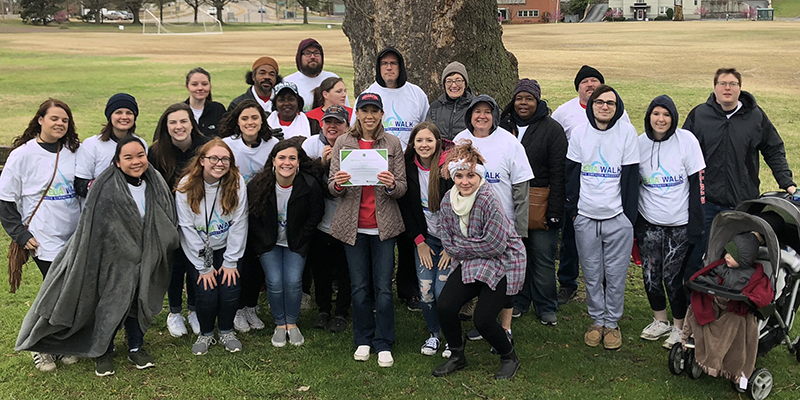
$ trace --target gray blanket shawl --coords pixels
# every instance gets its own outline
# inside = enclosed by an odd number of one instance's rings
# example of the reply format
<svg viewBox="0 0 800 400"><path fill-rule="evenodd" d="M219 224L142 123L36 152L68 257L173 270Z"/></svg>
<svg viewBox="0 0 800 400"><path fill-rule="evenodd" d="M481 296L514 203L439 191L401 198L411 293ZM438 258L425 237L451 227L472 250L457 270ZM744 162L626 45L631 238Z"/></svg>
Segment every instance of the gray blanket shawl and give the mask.
<svg viewBox="0 0 800 400"><path fill-rule="evenodd" d="M145 216L143 221L131 195L122 171L112 165L95 180L86 200L76 231L53 262L37 296L23 322L16 344L16 349L86 357L97 357L104 354L116 331L127 316L136 317L144 333L161 310L170 278L170 255L178 246L177 219L173 196L160 174L152 168L145 171L144 179L147 183L145 194L146 204Z"/></svg>

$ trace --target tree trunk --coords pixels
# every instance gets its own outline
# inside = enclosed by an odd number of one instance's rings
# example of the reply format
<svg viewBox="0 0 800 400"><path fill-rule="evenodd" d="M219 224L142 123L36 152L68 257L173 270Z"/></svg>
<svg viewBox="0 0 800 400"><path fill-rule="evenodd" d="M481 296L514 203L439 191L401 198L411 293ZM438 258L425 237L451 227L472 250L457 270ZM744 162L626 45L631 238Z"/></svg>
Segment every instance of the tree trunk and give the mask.
<svg viewBox="0 0 800 400"><path fill-rule="evenodd" d="M304 6L303 7L303 24L308 24L308 8Z"/></svg>
<svg viewBox="0 0 800 400"><path fill-rule="evenodd" d="M160 1L162 2L158 3L159 7L159 21L163 23L163 15L164 1Z"/></svg>
<svg viewBox="0 0 800 400"><path fill-rule="evenodd" d="M673 21L684 21L684 17L683 8L681 5L676 5L674 9L674 16Z"/></svg>
<svg viewBox="0 0 800 400"><path fill-rule="evenodd" d="M475 94L488 94L502 104L509 98L518 79L517 61L513 54L507 51L502 42L502 29L497 19L497 0L345 0L346 8L343 29L350 41L355 75L354 80L355 93L359 94L375 80L377 54L386 46L395 47L403 54L407 71L408 81L421 87L431 101L439 97L444 91L440 79L442 70L449 62L458 61L465 65L469 76L469 85Z"/></svg>

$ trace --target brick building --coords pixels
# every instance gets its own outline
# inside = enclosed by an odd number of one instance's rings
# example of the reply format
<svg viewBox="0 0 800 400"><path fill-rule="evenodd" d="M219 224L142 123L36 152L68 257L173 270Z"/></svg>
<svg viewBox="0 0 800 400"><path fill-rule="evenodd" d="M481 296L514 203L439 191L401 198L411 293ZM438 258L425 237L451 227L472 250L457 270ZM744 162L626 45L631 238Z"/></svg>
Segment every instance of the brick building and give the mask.
<svg viewBox="0 0 800 400"><path fill-rule="evenodd" d="M541 23L546 22L545 16L555 14L560 6L560 0L497 0L498 8L498 18L503 22L514 24L520 24Z"/></svg>

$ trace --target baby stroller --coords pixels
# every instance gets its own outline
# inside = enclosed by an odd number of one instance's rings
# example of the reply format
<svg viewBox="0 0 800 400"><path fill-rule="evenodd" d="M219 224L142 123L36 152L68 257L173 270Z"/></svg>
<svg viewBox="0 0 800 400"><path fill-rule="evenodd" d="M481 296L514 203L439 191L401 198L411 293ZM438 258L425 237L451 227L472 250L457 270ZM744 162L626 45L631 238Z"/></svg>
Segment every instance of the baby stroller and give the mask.
<svg viewBox="0 0 800 400"><path fill-rule="evenodd" d="M750 299L739 291L703 282L689 281L686 285L690 290L747 303L758 320L758 357L781 344L785 344L790 352L795 354L800 363L800 338L793 340L789 337L800 300L797 295L800 284L800 256L793 249L800 249L800 210L790 194L783 192L764 193L759 199L746 201L737 206L735 210L720 213L714 220L711 227L704 265L708 265L722 256L725 244L740 232L757 231L763 235L765 244L760 247L756 263L762 264L764 273L770 280L774 293L773 301L765 307L758 309ZM686 371L692 379L698 379L704 371L695 360L694 348L687 348L685 340L674 345L669 353L669 370L677 376ZM763 399L768 396L773 386L772 374L765 368L756 368L748 378L746 386L732 383L737 392L746 393L753 399ZM763 218L756 215L771 214L771 218Z"/></svg>

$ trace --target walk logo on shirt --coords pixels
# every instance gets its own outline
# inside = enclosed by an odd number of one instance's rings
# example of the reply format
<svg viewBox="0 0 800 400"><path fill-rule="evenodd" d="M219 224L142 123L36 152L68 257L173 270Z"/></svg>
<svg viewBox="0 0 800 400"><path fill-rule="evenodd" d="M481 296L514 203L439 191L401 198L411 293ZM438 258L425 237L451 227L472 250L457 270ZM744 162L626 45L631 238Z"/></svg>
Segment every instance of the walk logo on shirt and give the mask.
<svg viewBox="0 0 800 400"><path fill-rule="evenodd" d="M500 172L494 172L487 170L485 173L485 179L487 183L493 184L497 184L501 182Z"/></svg>
<svg viewBox="0 0 800 400"><path fill-rule="evenodd" d="M282 206L281 211L278 212L278 219L279 229L281 229L285 230L287 226L287 215L288 199L287 199Z"/></svg>
<svg viewBox="0 0 800 400"><path fill-rule="evenodd" d="M249 160L249 168L250 172L246 174L245 174L243 170L239 169L245 182L245 184L248 184L252 178L253 178L256 173L256 168L253 164L253 160Z"/></svg>
<svg viewBox="0 0 800 400"><path fill-rule="evenodd" d="M670 188L682 185L684 184L686 178L683 174L671 175L663 166L659 165L659 171L655 172L648 177L644 176L641 177L642 184L647 187L654 188L658 188L662 189L662 194L666 194Z"/></svg>
<svg viewBox="0 0 800 400"><path fill-rule="evenodd" d="M621 174L621 167L611 167L602 155L602 148L598 147L598 155L601 161L595 161L590 164L583 164L581 168L581 176L594 177L598 180L598 186L604 182L608 178L620 178Z"/></svg>
<svg viewBox="0 0 800 400"><path fill-rule="evenodd" d="M76 194L73 186L58 168L57 173L58 178L53 183L48 190L47 194L44 199L50 201L66 201L70 206L74 200L75 201Z"/></svg>
<svg viewBox="0 0 800 400"><path fill-rule="evenodd" d="M394 103L392 103L392 112L395 116L390 116L383 121L384 130L398 137L400 132L410 132L413 128L413 123L405 121L399 116L394 107Z"/></svg>
<svg viewBox="0 0 800 400"><path fill-rule="evenodd" d="M198 232L202 232L206 233L209 238L215 236L221 238L228 232L232 223L224 221L215 209L212 219L209 223L209 227L210 231L206 232L206 227L201 225L199 226L196 225L195 228Z"/></svg>

